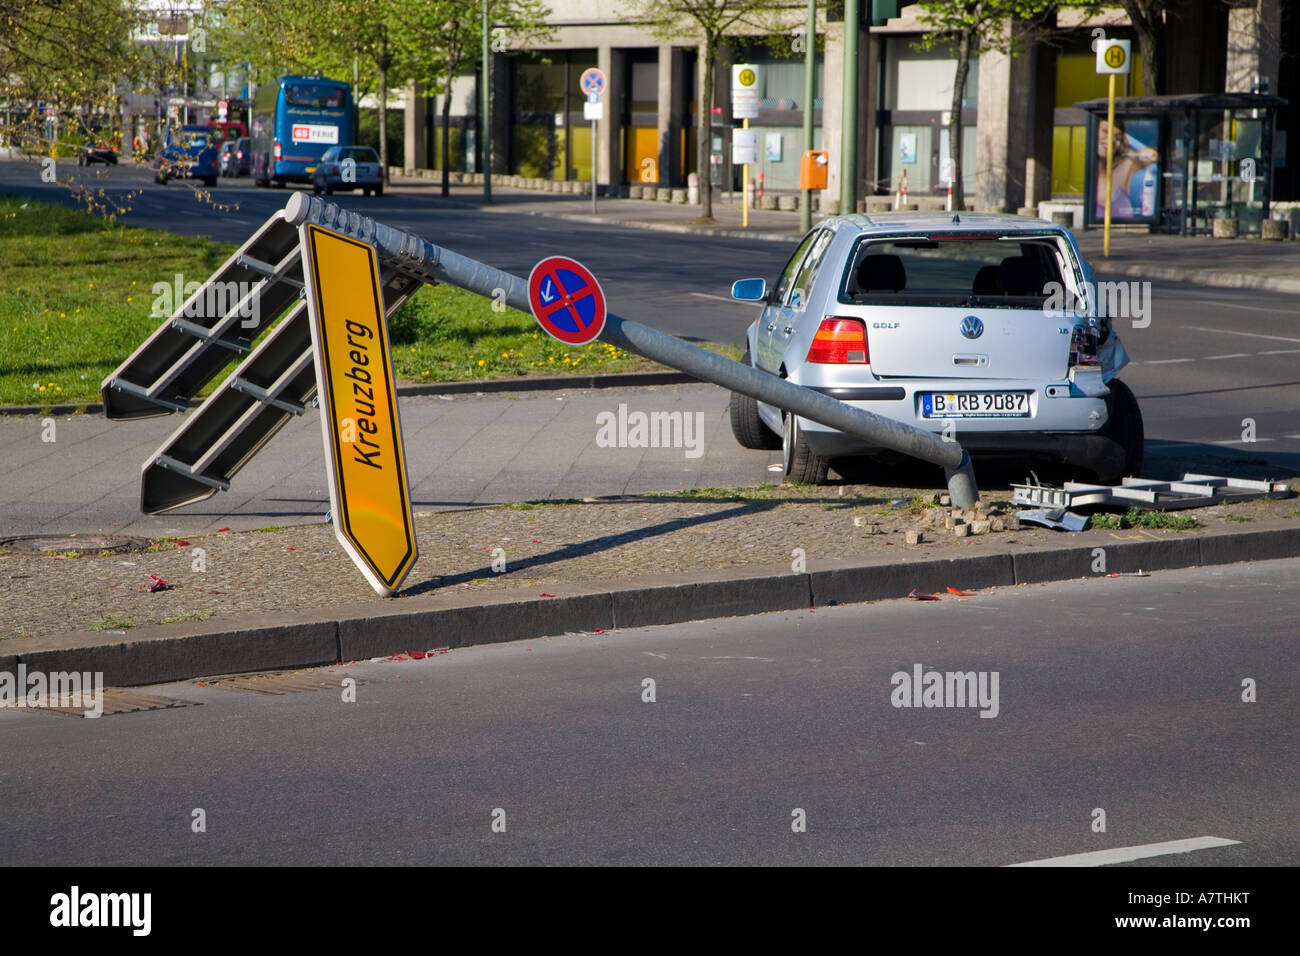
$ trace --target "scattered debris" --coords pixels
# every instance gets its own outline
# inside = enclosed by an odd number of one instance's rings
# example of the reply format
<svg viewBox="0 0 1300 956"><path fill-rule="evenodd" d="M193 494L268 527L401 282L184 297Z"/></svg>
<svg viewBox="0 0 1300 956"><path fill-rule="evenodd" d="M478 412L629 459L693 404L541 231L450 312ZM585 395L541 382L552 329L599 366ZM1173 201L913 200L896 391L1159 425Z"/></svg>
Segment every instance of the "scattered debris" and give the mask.
<svg viewBox="0 0 1300 956"><path fill-rule="evenodd" d="M151 581L150 585L146 589L148 593L154 593L174 589L174 586L170 584L162 578L156 575L150 574Z"/></svg>
<svg viewBox="0 0 1300 956"><path fill-rule="evenodd" d="M1106 575L1108 577L1147 577L1151 576L1151 574L1140 569L1135 572L1112 572Z"/></svg>
<svg viewBox="0 0 1300 956"><path fill-rule="evenodd" d="M1068 508L1086 506L1135 507L1152 510L1170 510L1201 507L1260 498L1284 498L1292 496L1289 484L1283 481L1243 479L1190 473L1185 473L1180 481L1162 481L1128 477L1118 486L1067 482L1060 488L1039 483L1035 474L1033 483L1013 484L1013 504Z"/></svg>
<svg viewBox="0 0 1300 956"><path fill-rule="evenodd" d="M1064 508L1025 510L1020 512L1017 516L1019 522L1028 522L1055 529L1076 532L1084 530L1088 523L1088 518L1069 511Z"/></svg>
<svg viewBox="0 0 1300 956"><path fill-rule="evenodd" d="M959 596L975 596L977 592L964 590L950 586L946 588L948 593Z"/></svg>
<svg viewBox="0 0 1300 956"><path fill-rule="evenodd" d="M939 601L942 599L936 595L917 594L914 588L908 595L909 598L920 601Z"/></svg>
<svg viewBox="0 0 1300 956"><path fill-rule="evenodd" d="M922 543L924 540L923 532L918 531L905 532L905 543L909 545L916 545Z"/></svg>

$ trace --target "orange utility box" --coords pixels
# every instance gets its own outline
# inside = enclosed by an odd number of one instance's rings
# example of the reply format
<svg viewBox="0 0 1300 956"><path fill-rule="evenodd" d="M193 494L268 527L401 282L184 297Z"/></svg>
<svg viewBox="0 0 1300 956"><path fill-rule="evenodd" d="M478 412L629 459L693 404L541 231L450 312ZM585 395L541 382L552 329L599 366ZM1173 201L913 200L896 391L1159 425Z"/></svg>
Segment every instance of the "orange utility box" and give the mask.
<svg viewBox="0 0 1300 956"><path fill-rule="evenodd" d="M800 188L806 190L823 190L827 188L828 174L828 153L823 150L808 150L803 155L801 160L800 181Z"/></svg>

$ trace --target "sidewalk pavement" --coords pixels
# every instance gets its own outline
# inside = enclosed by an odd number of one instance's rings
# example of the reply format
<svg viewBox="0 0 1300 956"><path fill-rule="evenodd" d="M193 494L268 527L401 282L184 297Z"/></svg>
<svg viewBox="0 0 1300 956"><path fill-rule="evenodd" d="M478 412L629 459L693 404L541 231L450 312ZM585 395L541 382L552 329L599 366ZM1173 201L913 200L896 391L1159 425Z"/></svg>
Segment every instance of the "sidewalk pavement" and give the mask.
<svg viewBox="0 0 1300 956"><path fill-rule="evenodd" d="M1300 242L1245 238L1229 240L1148 233L1144 228L1124 227L1112 231L1111 257L1103 258L1101 229L1076 232L1079 245L1099 276L1196 283L1201 285L1289 293L1300 292ZM596 215L591 214L591 197L565 193L548 193L499 185L493 182L491 204L483 203L483 186L453 185L447 202L461 208L478 209L486 213L504 213L671 232L792 243L799 237L799 213L751 209L749 229L743 228L739 195L715 194L713 224L698 223L699 207L647 200L598 198ZM400 176L393 178L394 189L437 197L441 184L423 179ZM814 214L814 223L824 217Z"/></svg>

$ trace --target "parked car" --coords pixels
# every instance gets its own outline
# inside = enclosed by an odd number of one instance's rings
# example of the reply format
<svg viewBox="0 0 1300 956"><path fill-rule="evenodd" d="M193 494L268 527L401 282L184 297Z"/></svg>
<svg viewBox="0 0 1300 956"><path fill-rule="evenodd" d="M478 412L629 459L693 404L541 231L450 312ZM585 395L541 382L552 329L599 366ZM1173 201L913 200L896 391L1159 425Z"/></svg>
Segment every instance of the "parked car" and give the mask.
<svg viewBox="0 0 1300 956"><path fill-rule="evenodd" d="M77 162L79 166L87 166L98 162L108 165L118 165L118 156L116 148L111 144L104 142L90 143L77 147Z"/></svg>
<svg viewBox="0 0 1300 956"><path fill-rule="evenodd" d="M1140 409L1132 391L1116 376L1129 360L1088 265L1068 229L1034 219L999 214L903 213L833 217L821 223L803 239L775 282L748 278L733 285L733 297L763 303L759 318L747 329L745 363L885 417L955 439L974 456L1044 457L1108 483L1141 471L1144 435ZM782 448L785 476L794 481L824 483L831 458L892 456L886 449L733 392L730 411L733 434L745 448Z"/></svg>
<svg viewBox="0 0 1300 956"><path fill-rule="evenodd" d="M379 157L373 147L352 145L332 147L324 152L312 174L313 193L330 195L337 190L363 190L365 195L383 196L383 178Z"/></svg>
<svg viewBox="0 0 1300 956"><path fill-rule="evenodd" d="M166 131L159 156L155 161L155 180L161 185L172 179L187 178L200 179L209 187L215 187L219 173L217 145L213 141L213 133L205 126L186 125L176 129L170 128Z"/></svg>

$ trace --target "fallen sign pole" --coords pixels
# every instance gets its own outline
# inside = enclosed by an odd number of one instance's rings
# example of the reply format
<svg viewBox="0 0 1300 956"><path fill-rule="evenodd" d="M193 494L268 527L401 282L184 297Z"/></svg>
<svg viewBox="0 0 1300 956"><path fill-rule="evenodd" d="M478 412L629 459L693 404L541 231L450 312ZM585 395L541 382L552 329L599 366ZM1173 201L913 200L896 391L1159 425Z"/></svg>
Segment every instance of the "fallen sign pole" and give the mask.
<svg viewBox="0 0 1300 956"><path fill-rule="evenodd" d="M969 456L958 442L945 440L919 428L891 420L692 345L642 324L608 313L599 336L601 340L798 415L899 452L943 467L954 506L971 508L979 498ZM301 192L291 196L284 210L284 219L295 226L314 225L373 245L384 265L430 283L444 282L490 298L501 299L519 311L532 312L528 281L433 244L417 235L378 222Z"/></svg>

